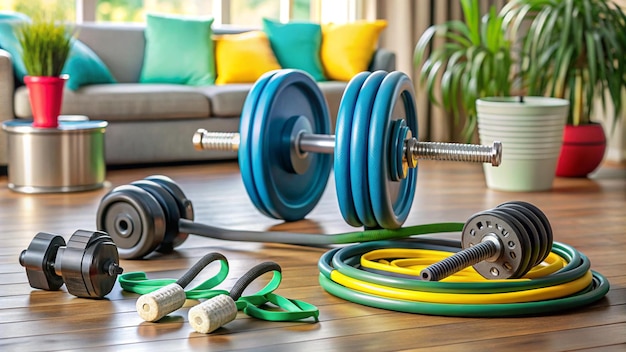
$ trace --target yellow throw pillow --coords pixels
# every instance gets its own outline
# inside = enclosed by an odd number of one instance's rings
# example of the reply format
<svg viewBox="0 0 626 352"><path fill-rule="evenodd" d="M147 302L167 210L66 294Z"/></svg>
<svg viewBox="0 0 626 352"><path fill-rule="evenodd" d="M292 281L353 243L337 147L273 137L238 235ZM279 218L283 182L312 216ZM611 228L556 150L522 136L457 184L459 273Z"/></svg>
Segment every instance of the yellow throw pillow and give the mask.
<svg viewBox="0 0 626 352"><path fill-rule="evenodd" d="M372 22L364 21L360 21L344 24L326 24L322 25L322 42L320 54L325 73L327 79L332 80L349 81L354 75L367 70L377 45L379 36L383 29L387 26L387 22L383 20L377 20Z"/></svg>
<svg viewBox="0 0 626 352"><path fill-rule="evenodd" d="M260 76L269 71L281 68L273 52L268 39L265 33L261 31L251 31L238 34L228 34L215 37L216 81L216 85L232 83L254 83Z"/></svg>

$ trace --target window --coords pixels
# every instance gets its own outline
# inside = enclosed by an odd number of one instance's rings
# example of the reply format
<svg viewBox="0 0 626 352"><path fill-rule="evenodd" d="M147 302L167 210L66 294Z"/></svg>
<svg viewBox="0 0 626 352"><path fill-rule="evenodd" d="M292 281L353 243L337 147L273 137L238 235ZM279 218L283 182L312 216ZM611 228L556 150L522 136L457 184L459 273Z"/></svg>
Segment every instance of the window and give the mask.
<svg viewBox="0 0 626 352"><path fill-rule="evenodd" d="M97 2L95 9L95 20L101 22L145 22L145 13L162 13L182 15L203 16L212 16L213 5L211 0L96 0Z"/></svg>
<svg viewBox="0 0 626 352"><path fill-rule="evenodd" d="M14 11L23 13L31 17L34 17L43 13L57 19L68 21L74 21L76 18L76 6L77 0L0 0L0 10L7 11Z"/></svg>
<svg viewBox="0 0 626 352"><path fill-rule="evenodd" d="M106 22L145 22L145 13L164 13L195 16L214 17L216 24L233 24L254 27L260 26L263 16L285 22L292 20L307 20L319 22L348 22L363 17L363 9L374 0L0 0L0 10L6 10L22 12L32 17L41 13L53 14L56 18L73 22L91 21Z"/></svg>

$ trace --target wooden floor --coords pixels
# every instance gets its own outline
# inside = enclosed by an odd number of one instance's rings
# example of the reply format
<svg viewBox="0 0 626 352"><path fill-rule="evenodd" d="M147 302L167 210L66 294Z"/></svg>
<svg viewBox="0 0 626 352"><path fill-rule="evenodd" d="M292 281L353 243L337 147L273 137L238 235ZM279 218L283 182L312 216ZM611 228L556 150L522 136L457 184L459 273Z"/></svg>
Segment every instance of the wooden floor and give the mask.
<svg viewBox="0 0 626 352"><path fill-rule="evenodd" d="M146 271L151 278L177 278L201 256L211 251L219 251L228 258L231 266L229 284L250 267L262 261L273 260L283 266L283 282L277 293L314 304L320 309L320 322L266 322L240 314L235 321L209 335L195 333L187 321L187 308L181 309L164 322L144 323L135 311L136 294L123 292L117 283L105 300L76 298L68 294L65 287L55 293L32 289L17 258L36 233L42 231L60 234L67 239L77 229L94 230L96 210L100 200L112 187L156 174L171 176L194 203L197 221L231 229L296 231L329 234L355 230L344 223L338 209L334 187L328 187L320 203L306 220L289 224L266 218L257 212L245 194L236 162L198 165L145 168L107 171L107 187L96 191L69 194L37 195L18 194L8 190L6 175L0 178L0 351L112 350L117 351L239 350L272 351L377 351L400 350L453 351L552 351L573 350L626 351L626 169L620 165L605 166L591 179L557 179L551 192L525 193L498 192L485 188L481 166L438 162L421 162L415 200L407 225L446 221L465 221L474 213L511 200L525 200L539 206L550 219L557 241L572 245L591 259L593 269L605 275L611 283L611 289L605 299L585 308L547 316L519 318L457 318L401 313L368 307L345 301L326 293L318 283L317 260L327 249L296 246L222 241L192 235L174 254L143 260L122 260L124 271Z"/></svg>

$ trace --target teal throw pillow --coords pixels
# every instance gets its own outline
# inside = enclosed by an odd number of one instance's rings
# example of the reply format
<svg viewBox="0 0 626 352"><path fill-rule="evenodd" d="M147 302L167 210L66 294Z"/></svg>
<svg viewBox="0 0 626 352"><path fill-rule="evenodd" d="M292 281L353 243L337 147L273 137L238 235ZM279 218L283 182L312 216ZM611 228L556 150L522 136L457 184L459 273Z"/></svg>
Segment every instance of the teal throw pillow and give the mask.
<svg viewBox="0 0 626 352"><path fill-rule="evenodd" d="M272 48L276 57L282 68L290 68L303 70L313 76L314 80L321 81L325 80L320 55L322 36L321 26L315 23L301 22L280 23L269 19L263 18L263 24L264 30L268 37Z"/></svg>
<svg viewBox="0 0 626 352"><path fill-rule="evenodd" d="M215 83L215 75L214 52L211 27L214 19L201 19L173 16L165 16L148 14L145 34L146 40L146 46L143 64L139 82L146 83L167 83L193 85L210 85Z"/></svg>
<svg viewBox="0 0 626 352"><path fill-rule="evenodd" d="M66 85L67 88L74 91L84 85L97 84L102 84L115 83L116 81L103 61L86 45L78 40L74 40L70 51L68 59L65 64L62 73L69 75Z"/></svg>
<svg viewBox="0 0 626 352"><path fill-rule="evenodd" d="M14 28L29 21L28 18L24 19L19 17L2 17L0 20L0 47L11 55L14 73L18 82L21 84L23 82L23 78L26 74L26 69L23 62L21 52L21 46L14 32Z"/></svg>
<svg viewBox="0 0 626 352"><path fill-rule="evenodd" d="M66 87L71 90L75 90L84 85L106 83L114 83L115 81L109 70L99 57L87 46L78 40L74 38L68 58L64 66L62 73L70 75L66 83ZM23 79L27 74L22 58L21 46L15 34L15 28L29 20L17 19L3 20L0 15L0 47L11 54L13 63L14 73L19 84L23 84Z"/></svg>
<svg viewBox="0 0 626 352"><path fill-rule="evenodd" d="M26 15L22 13L9 11L0 11L0 21L5 20L15 20L30 21L30 18Z"/></svg>

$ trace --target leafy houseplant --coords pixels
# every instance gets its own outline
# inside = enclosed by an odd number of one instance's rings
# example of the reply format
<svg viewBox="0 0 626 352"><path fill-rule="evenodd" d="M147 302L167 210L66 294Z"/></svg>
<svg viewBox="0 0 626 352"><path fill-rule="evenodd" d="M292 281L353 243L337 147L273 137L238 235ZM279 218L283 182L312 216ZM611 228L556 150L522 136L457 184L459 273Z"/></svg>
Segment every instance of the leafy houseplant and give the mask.
<svg viewBox="0 0 626 352"><path fill-rule="evenodd" d="M518 76L519 56L514 50L514 42L508 35L506 23L508 19L492 6L485 15L481 14L479 1L461 0L464 20L447 22L433 25L424 32L415 49L415 65L421 65L420 82L425 87L431 101L442 105L453 115L455 123L459 122L459 115L464 114L467 120L462 131L466 140L471 141L477 128L481 143L490 143L497 139L503 143L503 156L502 163L498 168L484 167L487 186L495 189L511 191L537 191L552 188L568 102L562 99L552 99L541 97L510 97L514 89L524 91ZM435 39L442 39L443 43L434 47L427 57L428 48ZM441 94L440 101L436 96L436 92Z"/></svg>
<svg viewBox="0 0 626 352"><path fill-rule="evenodd" d="M29 97L33 113L35 127L56 127L61 108L62 96L64 84L67 77L61 75L62 71L71 49L72 37L70 30L64 25L49 19L37 18L16 28L16 36L22 48L22 58L27 74L23 79L29 90Z"/></svg>
<svg viewBox="0 0 626 352"><path fill-rule="evenodd" d="M541 95L546 94L556 97L566 98L571 101L568 123L574 125L586 124L591 122L590 118L594 108L593 100L597 97L603 97L605 89L615 107L617 116L622 109L621 94L626 85L626 17L619 7L613 6L605 0L513 0L502 10L506 17L517 20L510 23L514 25L513 31L518 31L524 20L531 20L527 34L522 38L523 50L526 56L521 68L529 94ZM517 16L523 16L520 21Z"/></svg>
<svg viewBox="0 0 626 352"><path fill-rule="evenodd" d="M478 98L490 96L510 96L513 79L512 75L514 62L511 52L511 41L507 39L503 24L504 18L499 15L493 6L485 16L481 15L479 2L472 0L461 0L464 21L451 21L431 26L423 33L416 46L414 54L414 64L422 67L419 75L421 84L425 86L430 100L436 104L440 104L453 115L455 123L459 123L461 114L465 114L466 120L463 130L464 140L471 141L476 128L476 107L475 103ZM434 48L427 57L428 48L438 37L446 41L441 45ZM437 96L437 91L441 91L441 101Z"/></svg>
<svg viewBox="0 0 626 352"><path fill-rule="evenodd" d="M547 95L569 99L571 104L565 133L563 150L556 175L565 176L583 176L595 169L603 159L605 140L601 125L590 125L596 99L601 100L601 106L605 107L607 96L614 107L613 126L623 111L622 95L626 87L626 17L620 8L604 0L513 0L503 8L502 13L510 22L512 32L520 32L521 26L528 26L528 31L520 40L525 58L520 67L529 94ZM582 126L584 132L577 132L583 136L595 135L595 141L603 142L591 154L589 149L574 145L572 159L566 159L570 144L569 137L570 133L577 133L573 126ZM570 166L579 166L578 170L570 169ZM583 141L583 145L594 141ZM595 153L596 160L590 160Z"/></svg>

